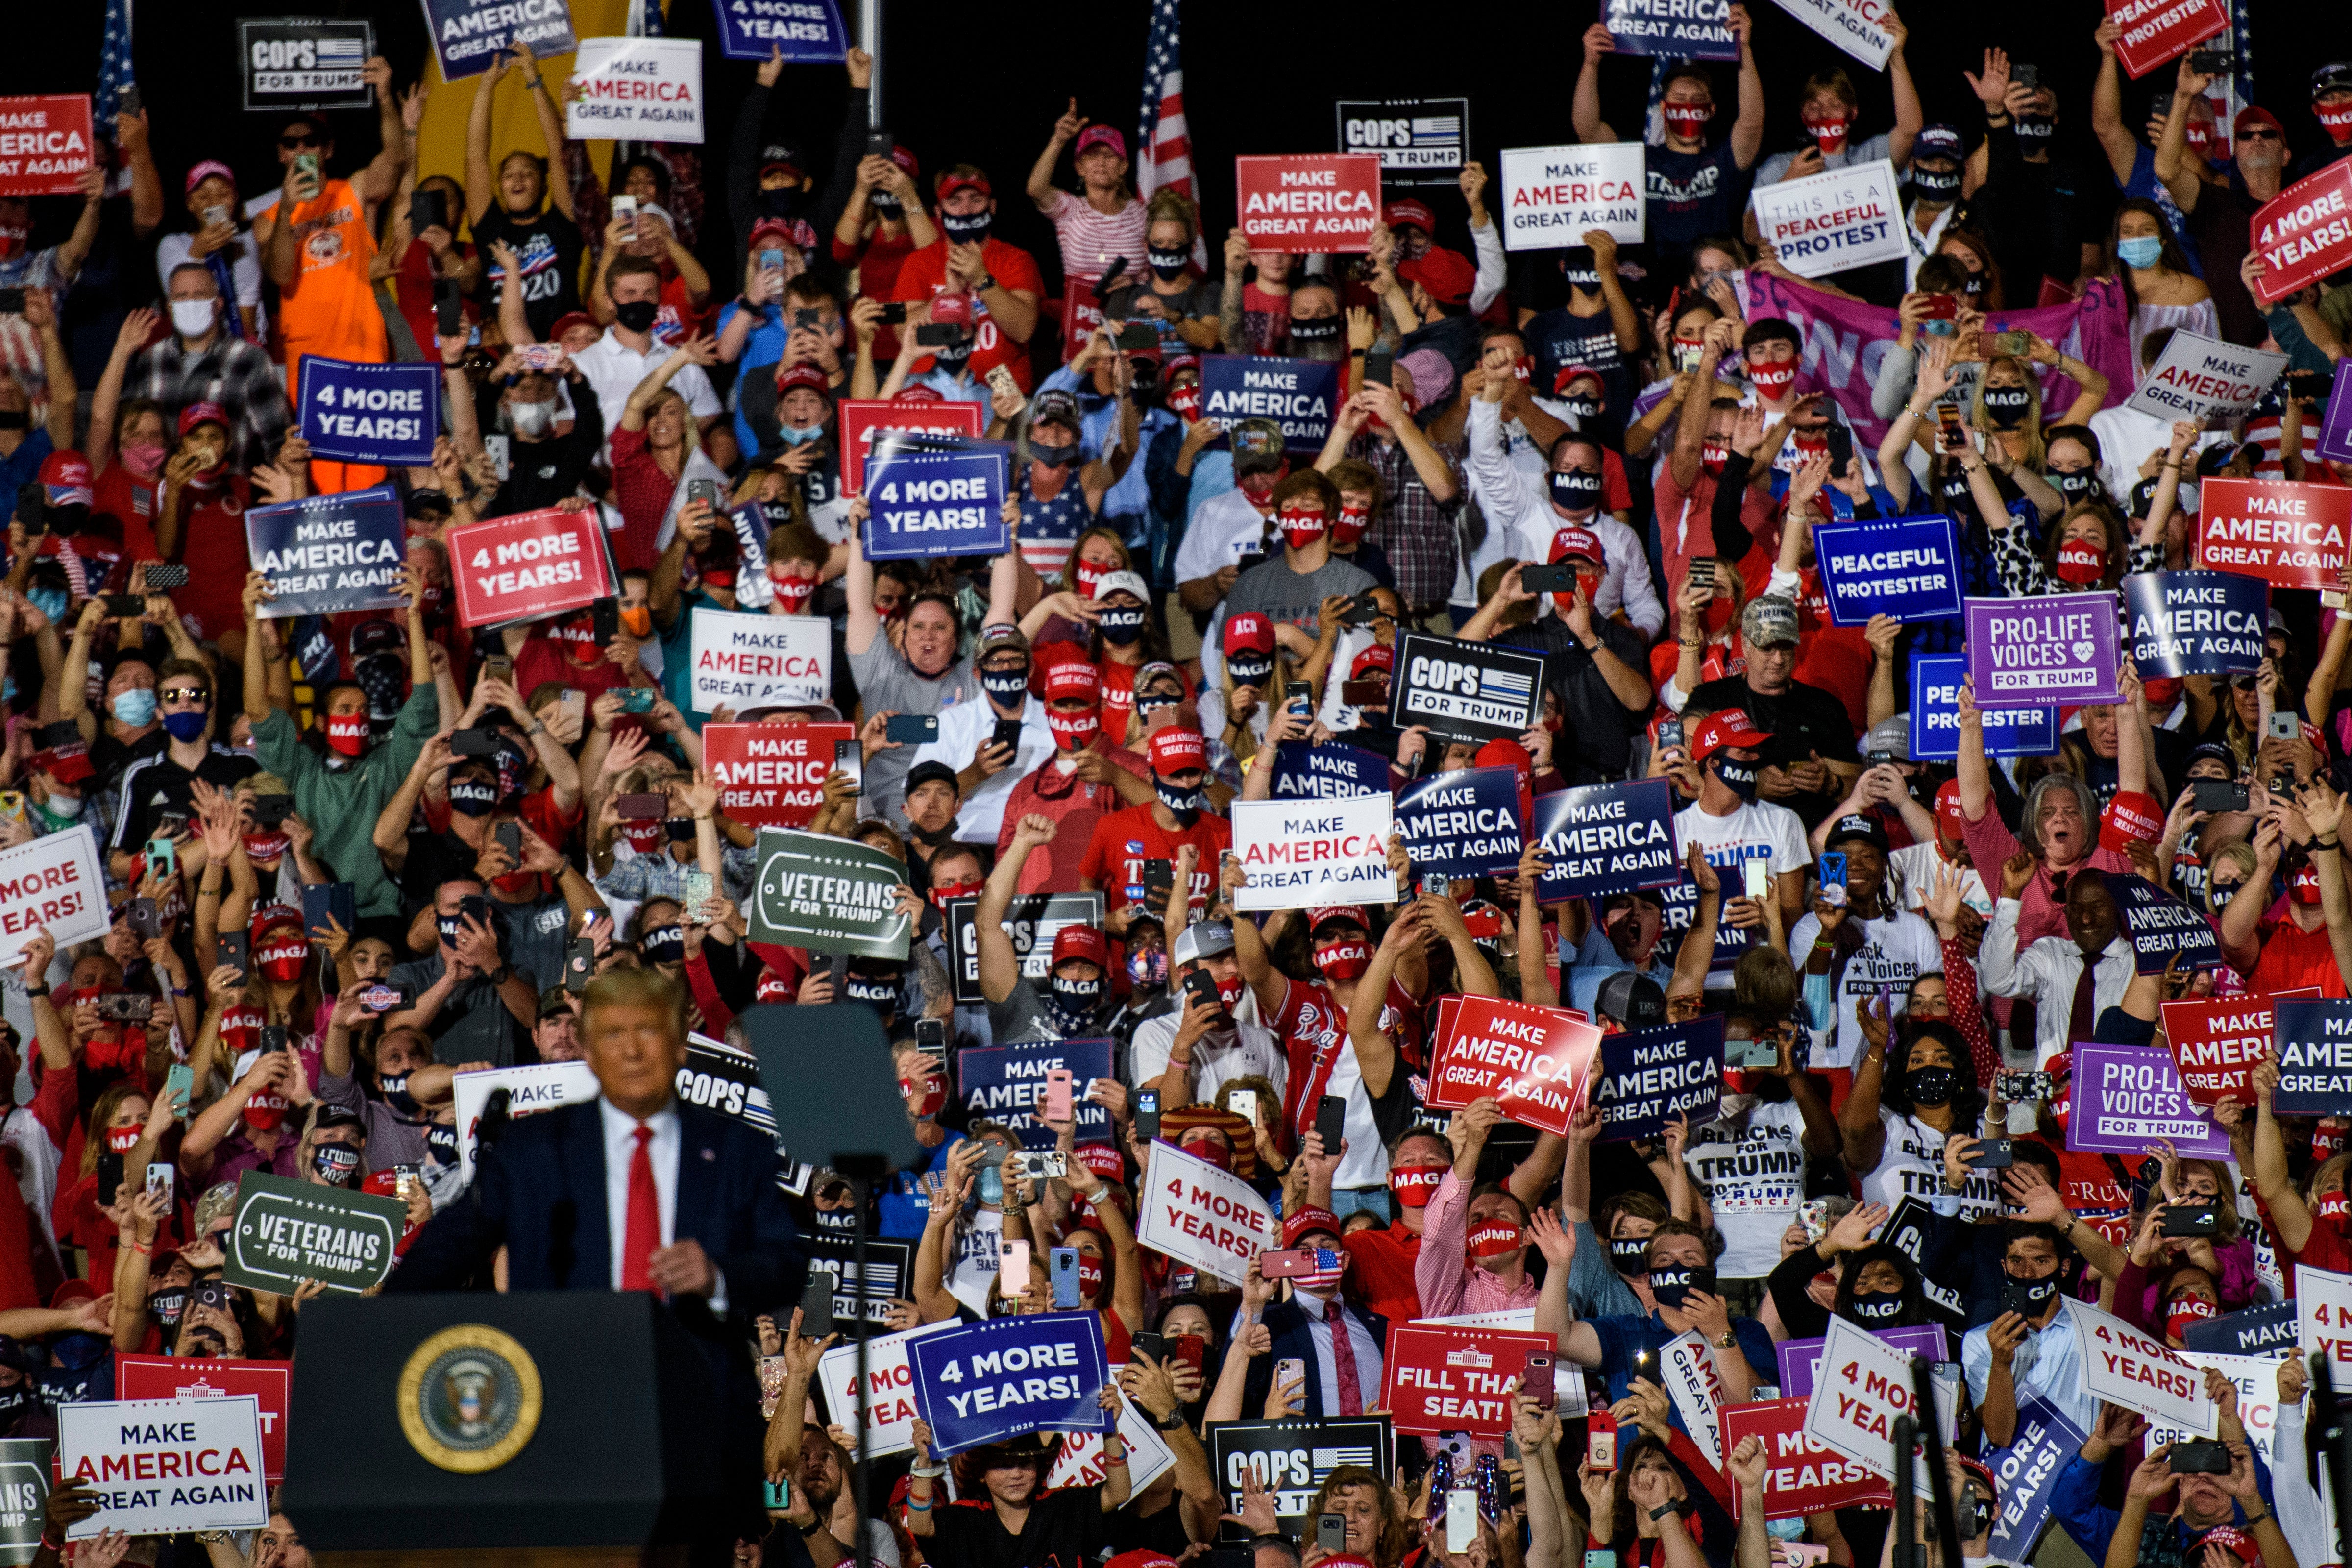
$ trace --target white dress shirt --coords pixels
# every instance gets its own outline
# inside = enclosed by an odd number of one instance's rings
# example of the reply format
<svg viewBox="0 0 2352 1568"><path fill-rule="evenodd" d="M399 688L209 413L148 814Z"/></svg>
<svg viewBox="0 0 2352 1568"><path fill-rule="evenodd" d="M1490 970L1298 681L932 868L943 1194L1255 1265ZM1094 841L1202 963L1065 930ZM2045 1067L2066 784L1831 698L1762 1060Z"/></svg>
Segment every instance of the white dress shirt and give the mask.
<svg viewBox="0 0 2352 1568"><path fill-rule="evenodd" d="M602 455L609 461L611 432L619 426L628 396L652 372L667 363L674 350L655 339L649 351L641 353L619 341L616 329L607 327L603 337L572 358L596 395L607 438ZM690 363L682 366L667 384L680 395L697 420L713 417L724 411L703 368Z"/></svg>
<svg viewBox="0 0 2352 1568"><path fill-rule="evenodd" d="M1479 399L1472 402L1468 416L1469 460L1465 471L1470 495L1479 502L1489 529L1479 553L1498 560L1547 563L1554 534L1567 523L1551 506L1547 480L1530 479L1512 461L1503 440L1499 405ZM1603 572L1594 601L1595 613L1606 616L1623 607L1633 626L1653 638L1664 629L1666 616L1651 577L1645 551L1631 530L1604 510L1596 510L1591 518L1576 525L1593 531L1604 548ZM1481 574L1491 561L1481 559L1475 566ZM1475 597L1475 576L1470 579L1470 593Z"/></svg>
<svg viewBox="0 0 2352 1568"><path fill-rule="evenodd" d="M2051 936L2039 939L2020 954L2017 946L2017 923L2022 909L2019 900L2000 898L1980 942L1978 964L1981 995L2037 998L2035 1066L2044 1066L2055 1053L2069 1048L2072 1003L2084 961L2081 950L2070 936ZM2095 960L2093 1023L2108 1007L2119 1005L2137 969L2130 937L2119 931Z"/></svg>
<svg viewBox="0 0 2352 1568"><path fill-rule="evenodd" d="M614 1290L623 1289L631 1167L636 1146L637 1119L600 1096L597 1101L604 1136L611 1285ZM647 1148L658 1201L660 1246L667 1247L676 1241L677 1196L684 1133L675 1098L642 1123L653 1133ZM726 1311L725 1285L713 1260L714 1284L709 1300L713 1312Z"/></svg>
<svg viewBox="0 0 2352 1568"><path fill-rule="evenodd" d="M996 846L1006 802L1019 782L1055 755L1055 746L1044 705L1034 695L1027 697L1020 716L1022 728L1012 763L984 780L962 799L953 832L958 842ZM909 767L935 760L959 772L976 762L982 745L992 740L999 715L991 701L958 704L940 713L939 738L916 749Z"/></svg>

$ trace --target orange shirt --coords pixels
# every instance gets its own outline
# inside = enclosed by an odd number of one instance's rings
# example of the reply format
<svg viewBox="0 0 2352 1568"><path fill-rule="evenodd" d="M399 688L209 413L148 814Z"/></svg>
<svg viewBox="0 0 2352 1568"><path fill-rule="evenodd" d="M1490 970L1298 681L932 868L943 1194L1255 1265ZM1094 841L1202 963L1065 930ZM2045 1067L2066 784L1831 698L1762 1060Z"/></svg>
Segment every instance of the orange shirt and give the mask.
<svg viewBox="0 0 2352 1568"><path fill-rule="evenodd" d="M360 363L382 363L388 358L388 335L368 276L375 247L364 223L362 204L348 181L328 180L316 198L297 207L292 216L299 249L297 279L282 292L278 318L286 346L289 394L299 391L299 359L310 353ZM281 220L282 202L274 205L262 216L274 225Z"/></svg>

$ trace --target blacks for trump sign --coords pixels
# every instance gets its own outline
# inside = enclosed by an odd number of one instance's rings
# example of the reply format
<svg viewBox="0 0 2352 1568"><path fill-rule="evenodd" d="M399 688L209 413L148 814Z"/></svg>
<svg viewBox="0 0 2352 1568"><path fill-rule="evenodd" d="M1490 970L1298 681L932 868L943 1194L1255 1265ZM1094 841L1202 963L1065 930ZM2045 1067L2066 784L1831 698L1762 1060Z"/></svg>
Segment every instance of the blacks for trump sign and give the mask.
<svg viewBox="0 0 2352 1568"><path fill-rule="evenodd" d="M289 1296L303 1280L316 1279L331 1289L356 1294L381 1283L392 1268L395 1247L406 1223L406 1205L396 1199L247 1171L240 1179L224 1274L229 1283Z"/></svg>
<svg viewBox="0 0 2352 1568"><path fill-rule="evenodd" d="M1539 717L1546 661L1538 653L1413 631L1400 637L1391 689L1391 719L1398 730L1420 723L1439 736L1473 741L1519 736L1535 726Z"/></svg>
<svg viewBox="0 0 2352 1568"><path fill-rule="evenodd" d="M397 584L406 552L404 511L394 489L389 485L249 509L245 514L250 560L267 580L274 596L260 603L259 615L273 618L386 608L405 605Z"/></svg>
<svg viewBox="0 0 2352 1568"><path fill-rule="evenodd" d="M2229 674L2257 669L2267 654L2268 586L2257 578L2225 571L2185 571L2133 574L2121 580L2130 658L2143 677Z"/></svg>
<svg viewBox="0 0 2352 1568"><path fill-rule="evenodd" d="M1467 98L1390 100L1376 101L1339 101L1337 106L1339 147L1342 153L1377 155L1384 179L1391 184L1453 184L1467 160L1469 117Z"/></svg>

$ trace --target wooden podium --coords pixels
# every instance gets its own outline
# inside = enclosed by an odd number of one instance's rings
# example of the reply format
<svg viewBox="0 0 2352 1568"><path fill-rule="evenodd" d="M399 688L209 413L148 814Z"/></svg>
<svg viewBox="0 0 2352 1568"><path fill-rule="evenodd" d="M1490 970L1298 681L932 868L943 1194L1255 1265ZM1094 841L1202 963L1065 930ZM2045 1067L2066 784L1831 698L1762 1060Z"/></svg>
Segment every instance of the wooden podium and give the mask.
<svg viewBox="0 0 2352 1568"><path fill-rule="evenodd" d="M454 1568L495 1552L503 1563L625 1566L727 1560L747 1499L727 1496L723 1415L710 1359L658 1300L641 1293L470 1293L322 1298L305 1306L294 1364L282 1508L312 1553L337 1568Z"/></svg>

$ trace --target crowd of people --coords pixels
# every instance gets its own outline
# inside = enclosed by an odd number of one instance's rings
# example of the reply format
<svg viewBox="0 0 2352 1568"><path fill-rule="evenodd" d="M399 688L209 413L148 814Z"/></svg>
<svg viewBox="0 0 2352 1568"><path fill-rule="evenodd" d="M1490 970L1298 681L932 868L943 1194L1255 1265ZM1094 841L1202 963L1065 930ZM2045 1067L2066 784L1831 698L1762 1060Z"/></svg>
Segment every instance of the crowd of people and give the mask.
<svg viewBox="0 0 2352 1568"><path fill-rule="evenodd" d="M1015 192L971 164L868 145L872 59L853 48L837 150L780 141L767 127L782 60L755 73L713 190L676 148L626 148L606 183L566 147L572 85L522 47L454 85L364 72L376 95L372 151L341 153L323 115L279 126L283 184L269 193L201 156L167 189L142 110L105 126L76 196L0 197L0 505L11 505L0 849L87 834L107 886L110 928L63 945L10 909L0 1137L25 1201L0 1206L0 1436L52 1436L60 1405L115 1396L113 1352L269 1362L296 1356L311 1287L289 1297L220 1279L240 1181L249 1172L396 1198L407 1206L394 1288L646 1289L709 1308L726 1401L762 1400L763 1469L737 1559L982 1566L1174 1563L1225 1540L1257 1566L1561 1566L1581 1548L1633 1568L1887 1562L1882 1502L1766 1521L1768 1455L1692 1429L1656 1358L1695 1331L1727 1405L1781 1392L1775 1344L1823 1332L1938 1326L1960 1374L1951 1470L1966 1555L1985 1558L2022 1410L2039 1404L2084 1435L2064 1461L2033 1561L2318 1568L2342 1557L2303 1451L2302 1368L2282 1358L2258 1445L2213 1373L2225 1468L2180 1474L2143 1412L2093 1398L2075 1335L2077 1307L2120 1316L2172 1348L2200 1321L2295 1296L2297 1268L2351 1268L2343 1122L2273 1113L2274 1064L2223 1100L2229 1160L2068 1147L2073 1058L2083 1042L2164 1045L2161 1003L2314 993L2344 997L2352 933L2340 845L2350 788L2352 624L2315 594L2274 594L2258 668L2161 677L2127 666L2118 699L2064 710L2048 755L1996 756L1964 685L1951 762L1926 760L1911 655L1964 650L1959 620L1835 624L1814 556L1817 524L1945 514L1980 599L2118 589L2195 563L2199 484L2218 477L2352 484L2352 467L2317 453L2352 291L2322 283L2261 304L2249 216L2352 148L2352 62L2312 72L2310 102L2216 112L2230 86L2200 55L2162 68L2144 123L2126 114L2119 23L2050 48L2097 51L2088 105L1996 49L1962 75L1980 108L1965 124L1927 121L1892 16L1891 124L1863 124L1847 68L1798 89L1804 143L1766 147L1767 77L1737 4L1740 59L1659 74L1646 239L1508 256L1476 162L1451 186L1398 186L1363 254L1297 256L1220 237L1190 196L1136 187L1137 152L1076 100ZM1097 1484L1047 1489L1052 1432L949 1457L918 1426L856 1500L854 1413L827 1407L803 1330L806 1260L866 1223L913 1265L876 1332L1046 1311L1098 1314L1113 1383L1160 1432L1173 1466L1131 1489L1115 1436ZM1440 772L1516 773L1526 852L1512 869L1431 879L1394 843L1395 902L1249 912L1234 803L1279 798L1319 752L1346 747L1394 788ZM1720 1097L1654 1139L1623 1139L1581 1107L1564 1133L1429 1103L1449 996L1570 1009L1612 1034L1718 1016ZM673 1088L690 1034L740 1047L760 1007L859 1005L877 1016L919 1154L856 1212L859 1190L689 1108ZM1512 1442L1408 1437L1315 1488L1303 1531L1255 1479L1214 1472L1216 1423L1377 1415L1393 1325L1461 1312L1556 1337L1559 1388L1515 1392ZM903 868L904 960L833 955L755 940L760 829L728 812L707 725L848 725L801 830L879 850ZM845 402L971 405L1006 453L1010 547L991 558L874 559L839 411ZM384 484L408 525L399 608L272 616L244 522L254 507ZM603 525L614 604L476 627L458 616L451 530L529 511L587 512ZM1672 885L1549 902L1534 804L1559 790L1664 780L1675 802ZM1749 191L1884 158L1902 178L1907 260L1801 279L1758 240ZM428 466L315 458L290 396L305 359L438 363L444 419ZM1139 1199L1156 1148L1230 1172L1266 1202L1269 1250L1314 1268L1229 1280L1140 1246ZM1534 722L1515 737L1459 736L1390 718L1405 634L1541 656ZM690 658L698 616L748 611L824 623L830 689L803 706L698 710ZM1077 1116L976 1111L963 1089L966 1055L1034 1041L1110 1041L1111 1072L1075 1086L1108 1139L1081 1142ZM2288 356L2250 412L2170 424L2124 405L2175 334L2189 332ZM480 1068L585 1061L603 1090L595 1106L519 1120L475 1179L461 1157L457 1079ZM305 1568L298 1518L256 1534L68 1546L64 1525L94 1505L61 1486L41 1563ZM1213 355L1338 367L1327 434L1208 416L1203 362ZM612 1177L610 1258L553 1249L532 1174L569 1136L600 1139ZM1894 311L1866 410L1828 392L1822 346L1764 301L1813 299ZM2210 921L2222 962L2144 973L2117 879L2137 878ZM1992 321L2032 305L2120 289L2129 365L2085 363L2082 347ZM680 1141L756 1179L711 1230L680 1192ZM1630 140L1601 119L1601 78L1633 66L1595 23L1571 98L1573 135ZM419 155L428 93L469 95L461 167ZM1031 952L1015 901L1094 894L1098 910ZM2109 167L2084 178L2050 157L2060 114L2086 113ZM999 202L1029 200L1057 236L1042 259L996 236ZM113 308L104 364L78 363L63 323ZM977 1001L950 914L975 900ZM1497 1476L1467 1526L1448 1476ZM347 919L306 911L306 889L347 888ZM497 106L527 100L512 145L493 139Z"/></svg>

